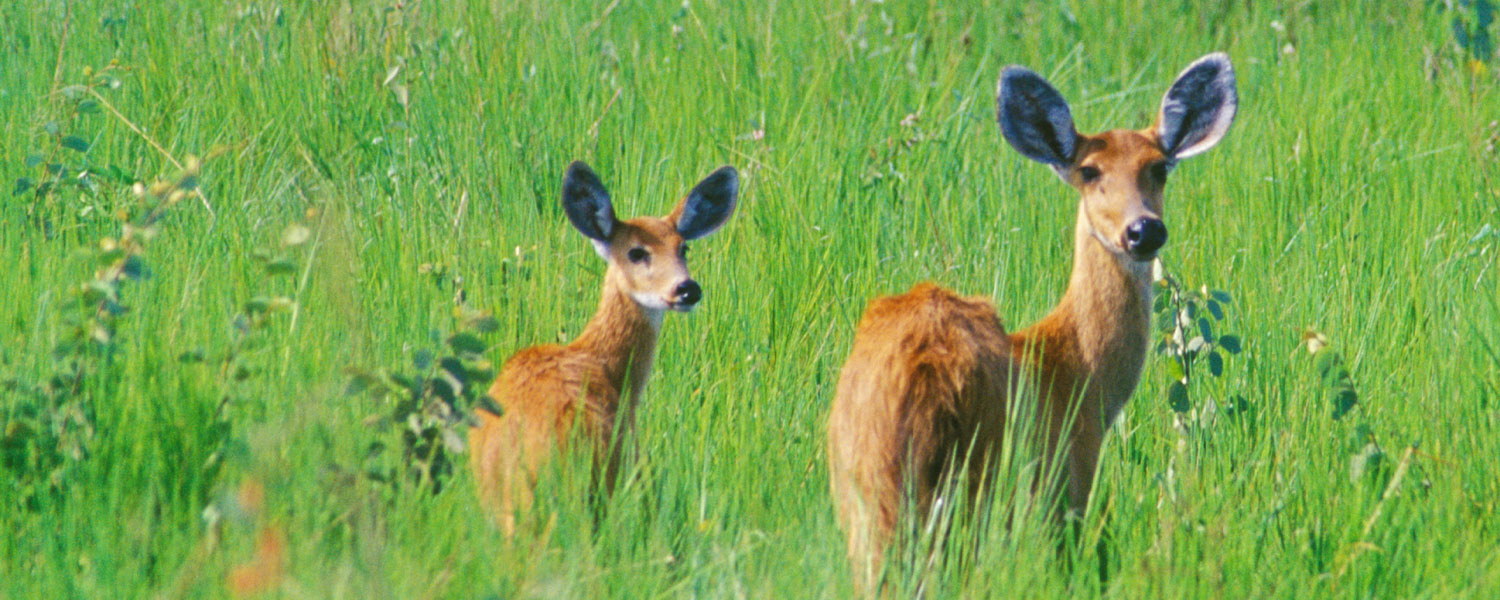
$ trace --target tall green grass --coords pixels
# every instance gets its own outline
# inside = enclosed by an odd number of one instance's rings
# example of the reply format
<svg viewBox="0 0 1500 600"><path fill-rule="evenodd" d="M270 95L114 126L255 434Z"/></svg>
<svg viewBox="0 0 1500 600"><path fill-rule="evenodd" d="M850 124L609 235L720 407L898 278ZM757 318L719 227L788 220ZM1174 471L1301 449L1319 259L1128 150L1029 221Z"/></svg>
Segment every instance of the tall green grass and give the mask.
<svg viewBox="0 0 1500 600"><path fill-rule="evenodd" d="M852 591L827 489L823 426L838 370L865 302L926 279L993 298L1010 327L1038 319L1061 294L1069 267L1074 193L1002 143L993 119L996 76L1005 63L1030 65L1062 90L1082 131L1147 126L1170 79L1197 55L1224 49L1237 66L1242 110L1224 144L1176 169L1167 192L1167 264L1183 281L1232 291L1231 329L1245 340L1221 378L1194 383L1195 408L1241 396L1250 410L1186 433L1174 426L1163 359L1156 357L1106 447L1085 536L1110 535L1112 579L1101 590L1089 539L1061 558L1044 529L979 523L950 562L898 571L901 588L946 597L1489 597L1500 594L1500 307L1499 236L1475 235L1500 223L1496 69L1468 70L1440 5L1427 2L999 2L963 7L911 2L402 2L131 3L51 0L0 4L0 184L46 177L34 154L148 180L178 173L168 157L205 156L199 197L174 204L144 255L152 277L126 283L115 343L90 381L95 435L62 487L24 502L8 466L0 491L0 597L226 596L267 536L285 538L271 592L288 597L843 597ZM561 171L573 159L588 160L611 189L621 215L661 214L716 165L735 164L744 178L739 211L722 232L695 245L691 265L707 296L696 314L669 317L638 424L632 474L597 519L575 477L544 480L539 505L551 525L506 541L477 508L467 471L436 495L361 478L380 405L345 393L346 366L400 368L452 326L454 285L435 285L424 263L460 276L468 304L496 316L490 358L578 333L595 305L603 267L556 205ZM125 185L103 182L95 195L68 191L43 204L28 192L0 201L0 378L33 381L50 374L73 288L94 276L97 240L121 235L112 213L133 201ZM246 353L244 381L180 355L231 348L244 302L261 294L293 297L298 313L274 315ZM1361 403L1339 421L1301 336L1322 331L1345 360ZM62 88L88 82L113 61L120 86L99 90L109 110L78 115ZM256 249L292 255L296 276L266 277ZM1368 438L1384 452L1379 465L1353 478L1350 463ZM0 423L21 423L23 396L11 389L0 404ZM282 231L296 223L313 230L306 246L281 248ZM211 428L226 395L227 439ZM57 145L65 134L87 141L86 153Z"/></svg>

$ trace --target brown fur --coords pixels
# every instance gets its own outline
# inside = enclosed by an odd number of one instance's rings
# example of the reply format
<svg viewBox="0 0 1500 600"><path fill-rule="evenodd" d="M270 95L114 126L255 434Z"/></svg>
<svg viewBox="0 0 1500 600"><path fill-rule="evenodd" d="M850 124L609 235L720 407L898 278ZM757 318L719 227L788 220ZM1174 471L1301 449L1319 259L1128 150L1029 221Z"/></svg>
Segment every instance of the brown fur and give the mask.
<svg viewBox="0 0 1500 600"><path fill-rule="evenodd" d="M689 276L681 250L683 239L673 228L681 206L668 218L639 218L617 224L609 243L608 267L597 312L579 337L566 346L546 345L521 350L508 360L488 393L504 409L501 416L479 410L479 425L470 430L471 466L484 504L497 515L507 536L515 531L517 517L531 505L536 476L556 448L574 433L589 444L606 490L618 473L620 454L612 435L631 431L633 415L653 362L663 310L643 307L631 294L670 298L673 289ZM656 268L644 269L627 260L626 253L637 246L649 249Z"/></svg>
<svg viewBox="0 0 1500 600"><path fill-rule="evenodd" d="M1153 131L1114 131L1080 137L1076 160L1063 176L1081 192L1074 243L1075 259L1069 286L1055 310L1031 327L1008 336L987 299L961 297L927 282L905 294L872 300L858 328L851 353L841 374L829 424L829 454L832 490L859 586L872 585L910 487L917 515L927 515L935 488L973 442L971 470L983 469L985 452L996 449L1005 431L1007 396L1012 377L1023 372L1038 393L1039 421L1052 457L1060 442L1068 506L1076 512L1086 508L1103 433L1135 388L1145 355L1150 315L1149 262L1136 262L1122 252L1124 228L1139 217L1160 214L1162 186L1145 172L1162 159ZM1088 165L1104 173L1097 181L1085 185L1077 172Z"/></svg>

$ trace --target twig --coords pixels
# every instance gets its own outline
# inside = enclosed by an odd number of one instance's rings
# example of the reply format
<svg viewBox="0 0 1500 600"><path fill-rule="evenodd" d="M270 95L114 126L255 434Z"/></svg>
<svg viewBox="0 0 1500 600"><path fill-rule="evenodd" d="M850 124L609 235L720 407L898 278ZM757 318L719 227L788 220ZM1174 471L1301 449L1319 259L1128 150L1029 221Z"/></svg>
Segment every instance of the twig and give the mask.
<svg viewBox="0 0 1500 600"><path fill-rule="evenodd" d="M602 22L616 9L619 4L619 0L613 0L603 11L598 18L586 25L580 37L586 36L602 25Z"/></svg>
<svg viewBox="0 0 1500 600"><path fill-rule="evenodd" d="M458 236L461 222L465 214L469 198L469 192L466 190L461 193L459 206L453 221L454 234L455 238Z"/></svg>
<svg viewBox="0 0 1500 600"><path fill-rule="evenodd" d="M622 92L622 88L616 88L615 92L604 108L599 116L591 125L588 132L591 139L597 139L599 126L615 102L620 96Z"/></svg>
<svg viewBox="0 0 1500 600"><path fill-rule="evenodd" d="M1409 466L1412 457L1416 450L1416 445L1408 446L1389 483L1383 492L1379 501L1364 525L1362 538L1367 539L1375 523L1381 514L1386 501L1394 495L1396 489L1403 480Z"/></svg>
<svg viewBox="0 0 1500 600"><path fill-rule="evenodd" d="M135 133L143 139L171 163L180 170L185 170L184 165L179 161L159 143L142 129L126 117L105 98L91 87L84 87L97 101ZM216 213L204 194L202 194L200 188L195 186L192 193L197 197L208 211L212 219L216 220Z"/></svg>
<svg viewBox="0 0 1500 600"><path fill-rule="evenodd" d="M56 94L61 87L62 67L66 44L69 37L73 2L64 2L65 12L54 71L54 76L52 90L52 94Z"/></svg>

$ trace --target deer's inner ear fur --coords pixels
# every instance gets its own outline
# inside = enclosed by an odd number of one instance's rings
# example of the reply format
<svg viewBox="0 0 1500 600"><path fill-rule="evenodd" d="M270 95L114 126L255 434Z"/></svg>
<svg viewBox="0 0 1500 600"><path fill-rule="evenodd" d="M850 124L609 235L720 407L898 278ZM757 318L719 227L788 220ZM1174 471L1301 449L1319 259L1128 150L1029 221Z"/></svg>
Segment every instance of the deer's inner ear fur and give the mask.
<svg viewBox="0 0 1500 600"><path fill-rule="evenodd" d="M573 162L568 168L563 179L561 201L567 218L579 232L594 241L607 243L614 231L617 221L608 192L595 174L584 162Z"/></svg>
<svg viewBox="0 0 1500 600"><path fill-rule="evenodd" d="M1020 66L1007 66L1002 72L998 88L998 120L1004 137L1009 144L1023 155L1061 171L1071 166L1075 155L1078 138L1068 105L1061 95L1040 75Z"/></svg>
<svg viewBox="0 0 1500 600"><path fill-rule="evenodd" d="M675 223L676 230L686 240L697 239L712 233L724 224L733 212L737 203L738 185L737 171L732 167L726 166L713 172L693 188L669 218Z"/></svg>
<svg viewBox="0 0 1500 600"><path fill-rule="evenodd" d="M1201 58L1184 69L1163 97L1156 128L1161 151L1172 160L1193 156L1211 148L1223 138L1233 121L1237 110L1237 91L1234 70L1227 56L1222 53L1214 53Z"/></svg>

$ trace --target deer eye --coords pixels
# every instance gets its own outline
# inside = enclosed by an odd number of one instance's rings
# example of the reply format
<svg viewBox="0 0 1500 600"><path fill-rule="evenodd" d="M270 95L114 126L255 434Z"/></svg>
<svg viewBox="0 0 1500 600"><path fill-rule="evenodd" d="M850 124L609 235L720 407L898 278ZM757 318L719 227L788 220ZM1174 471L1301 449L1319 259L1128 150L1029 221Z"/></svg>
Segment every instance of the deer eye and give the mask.
<svg viewBox="0 0 1500 600"><path fill-rule="evenodd" d="M686 257L689 251L689 246L685 243L679 246L679 255L684 258Z"/></svg>
<svg viewBox="0 0 1500 600"><path fill-rule="evenodd" d="M1078 171L1081 181L1086 184L1092 183L1098 180L1102 173L1097 167L1091 166L1083 166Z"/></svg>
<svg viewBox="0 0 1500 600"><path fill-rule="evenodd" d="M627 259L633 263L640 264L649 260L649 255L648 251L640 247L636 247L630 249L627 253Z"/></svg>

